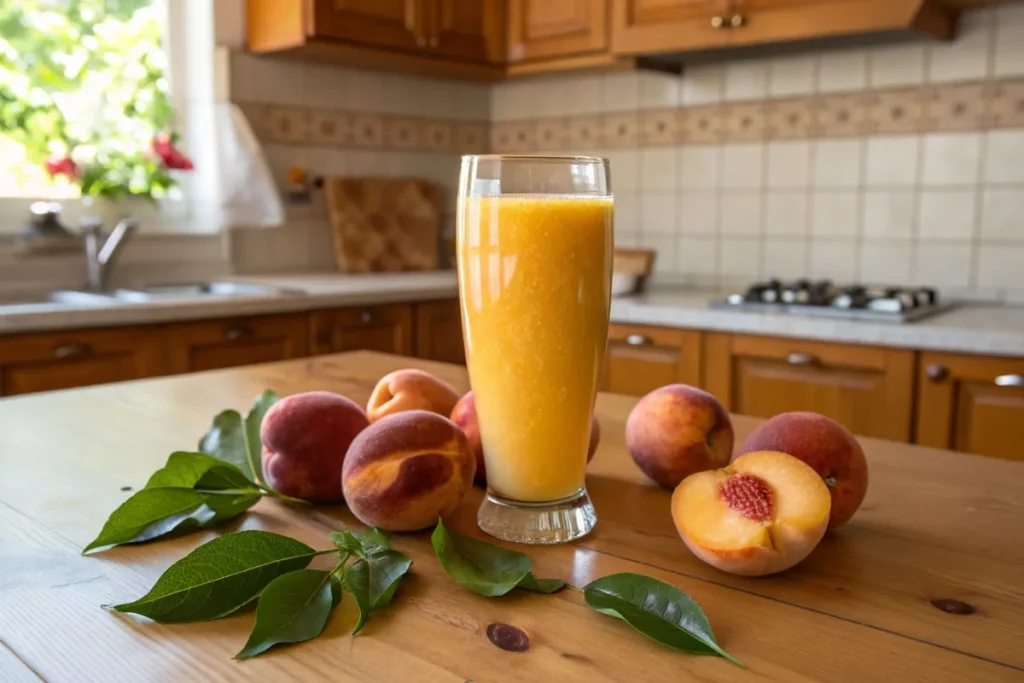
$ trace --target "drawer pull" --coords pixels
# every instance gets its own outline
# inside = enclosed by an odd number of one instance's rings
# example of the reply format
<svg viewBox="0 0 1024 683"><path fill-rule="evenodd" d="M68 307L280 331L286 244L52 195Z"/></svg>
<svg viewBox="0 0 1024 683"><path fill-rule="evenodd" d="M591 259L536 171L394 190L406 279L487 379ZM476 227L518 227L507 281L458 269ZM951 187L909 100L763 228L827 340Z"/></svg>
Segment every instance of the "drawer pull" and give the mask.
<svg viewBox="0 0 1024 683"><path fill-rule="evenodd" d="M630 334L625 338L625 342L629 345L634 346L645 346L650 345L654 342L651 338L643 335L635 334Z"/></svg>
<svg viewBox="0 0 1024 683"><path fill-rule="evenodd" d="M931 380L937 382L945 380L948 376L948 368L943 365L933 364L926 367L926 375Z"/></svg>
<svg viewBox="0 0 1024 683"><path fill-rule="evenodd" d="M815 355L799 352L792 352L787 355L786 359L788 364L796 366L804 366L813 365L819 363L819 359Z"/></svg>
<svg viewBox="0 0 1024 683"><path fill-rule="evenodd" d="M233 341L252 336L254 332L250 326L246 325L237 325L228 328L225 332L225 337L229 340Z"/></svg>
<svg viewBox="0 0 1024 683"><path fill-rule="evenodd" d="M78 358L90 355L93 350L91 345L82 343L61 344L53 349L53 356L58 359Z"/></svg>
<svg viewBox="0 0 1024 683"><path fill-rule="evenodd" d="M365 311L361 313L360 318L361 322L368 323L372 321L373 317L372 313L369 311Z"/></svg>
<svg viewBox="0 0 1024 683"><path fill-rule="evenodd" d="M1008 374L996 377L994 381L996 385L1006 387L1024 387L1024 375L1016 374Z"/></svg>
<svg viewBox="0 0 1024 683"><path fill-rule="evenodd" d="M725 27L725 19L721 16L715 16L711 18L711 26L716 29L721 29Z"/></svg>
<svg viewBox="0 0 1024 683"><path fill-rule="evenodd" d="M734 14L730 19L730 23L732 27L737 28L742 27L745 23L745 17L739 14Z"/></svg>

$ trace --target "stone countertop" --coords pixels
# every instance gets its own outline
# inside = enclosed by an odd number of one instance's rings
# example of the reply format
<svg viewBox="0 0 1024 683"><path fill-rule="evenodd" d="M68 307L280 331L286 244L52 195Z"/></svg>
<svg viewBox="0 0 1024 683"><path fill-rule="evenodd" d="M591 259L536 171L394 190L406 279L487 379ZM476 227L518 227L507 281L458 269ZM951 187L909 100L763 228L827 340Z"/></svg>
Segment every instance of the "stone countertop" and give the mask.
<svg viewBox="0 0 1024 683"><path fill-rule="evenodd" d="M718 293L687 290L655 290L642 296L614 299L610 318L615 322L744 333L838 342L943 351L1024 357L1024 307L966 302L918 321L903 324L717 309L707 308L710 300L721 297Z"/></svg>
<svg viewBox="0 0 1024 683"><path fill-rule="evenodd" d="M735 311L708 308L709 301L722 296L717 292L682 289L657 289L644 295L613 300L611 322L711 330L918 349L1024 357L1024 307L966 304L914 323L900 324ZM350 275L334 274L305 274L232 277L225 280L258 283L299 290L305 293L168 299L141 303L112 302L100 305L72 306L56 304L39 304L0 309L0 334L33 331L140 324L314 310L323 308L419 301L457 297L457 282L454 270L415 273Z"/></svg>

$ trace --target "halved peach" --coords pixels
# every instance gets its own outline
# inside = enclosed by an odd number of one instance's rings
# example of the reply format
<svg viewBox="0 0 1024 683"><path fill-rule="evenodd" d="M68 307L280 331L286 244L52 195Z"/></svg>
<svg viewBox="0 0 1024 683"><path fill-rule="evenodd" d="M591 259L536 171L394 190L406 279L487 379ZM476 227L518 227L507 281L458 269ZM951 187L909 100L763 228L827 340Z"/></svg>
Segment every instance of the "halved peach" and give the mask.
<svg viewBox="0 0 1024 683"><path fill-rule="evenodd" d="M672 513L676 526L684 542L696 556L714 567L730 573L751 576L767 575L788 569L806 558L823 537L829 521L831 500L828 488L812 468L797 458L781 452L760 451L746 454L736 459L726 468L695 473L682 481L672 495Z"/></svg>

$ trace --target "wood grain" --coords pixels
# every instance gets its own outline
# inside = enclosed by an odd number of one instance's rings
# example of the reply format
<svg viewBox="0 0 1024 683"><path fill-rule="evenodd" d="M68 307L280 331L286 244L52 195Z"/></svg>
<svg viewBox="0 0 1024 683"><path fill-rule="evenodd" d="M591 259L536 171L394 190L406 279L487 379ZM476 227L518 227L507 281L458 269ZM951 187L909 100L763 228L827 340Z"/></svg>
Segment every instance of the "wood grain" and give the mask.
<svg viewBox="0 0 1024 683"><path fill-rule="evenodd" d="M649 574L686 590L706 609L722 645L749 665L745 671L718 659L680 655L647 641L620 622L591 613L575 593L484 599L458 588L445 577L431 554L428 533L402 535L395 544L414 559L413 571L392 605L350 644L347 635L355 619L354 604L345 600L321 639L242 663L231 661L251 628L251 613L199 625L164 626L141 623L103 611L99 605L140 596L166 566L215 534L210 532L81 558L77 550L94 536L108 513L128 495L123 485L140 486L171 450L191 447L217 410L244 407L266 386L285 394L327 388L364 402L379 376L399 367L423 367L464 390L468 386L464 368L372 353L351 353L0 401L0 548L0 640L24 664L49 681L134 680L250 680L631 681L641 680L1024 681L1024 658L1018 648L1024 634L1024 547L1024 482L1019 464L864 438L872 469L872 487L863 509L846 528L828 538L807 562L781 576L755 580L725 575L697 562L677 538L667 511L668 494L649 485L628 458L622 443L622 425L635 399L602 394L597 405L604 438L587 479L601 521L593 534L578 544L529 549L538 575L563 577L577 585L619 570ZM327 530L354 521L343 507L323 507L309 513L264 500L238 526L284 532L317 547L327 547ZM531 649L523 655L498 651L485 638L486 625L496 621L514 624L530 633ZM473 520L481 492L474 489L451 523L461 531L479 536ZM971 616L951 616L929 605L936 598L962 599L978 608ZM758 421L738 416L733 419L741 439Z"/></svg>

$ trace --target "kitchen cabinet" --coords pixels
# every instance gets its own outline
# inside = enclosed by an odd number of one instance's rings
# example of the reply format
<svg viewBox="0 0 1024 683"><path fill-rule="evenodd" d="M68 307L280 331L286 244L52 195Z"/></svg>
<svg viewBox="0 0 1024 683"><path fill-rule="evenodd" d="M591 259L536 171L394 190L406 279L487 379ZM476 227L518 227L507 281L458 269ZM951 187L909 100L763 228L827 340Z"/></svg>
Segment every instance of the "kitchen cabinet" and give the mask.
<svg viewBox="0 0 1024 683"><path fill-rule="evenodd" d="M609 44L607 24L608 0L510 0L508 5L507 26L507 62L512 63L576 56L607 51Z"/></svg>
<svg viewBox="0 0 1024 683"><path fill-rule="evenodd" d="M856 434L905 441L910 441L912 421L915 353L910 350L817 342L795 339L711 333L705 339L705 385L731 412L767 418L786 411L814 411L835 419Z"/></svg>
<svg viewBox="0 0 1024 683"><path fill-rule="evenodd" d="M933 352L922 352L918 360L918 397L915 441L919 444L1002 458L1024 461L1024 359L961 355Z"/></svg>
<svg viewBox="0 0 1024 683"><path fill-rule="evenodd" d="M428 46L438 55L483 63L501 61L501 6L496 0L432 0L431 5L433 25L427 39Z"/></svg>
<svg viewBox="0 0 1024 683"><path fill-rule="evenodd" d="M376 0L369 2L362 0L333 0L329 2L321 1L310 3L313 35L383 47L414 50L425 46L426 18L423 10L426 0ZM278 5L293 4L277 2Z"/></svg>
<svg viewBox="0 0 1024 683"><path fill-rule="evenodd" d="M0 338L0 395L12 395L54 390L163 375L165 368L161 336L154 328L128 327L119 328L16 335Z"/></svg>
<svg viewBox="0 0 1024 683"><path fill-rule="evenodd" d="M412 306L408 304L394 304L315 311L310 314L311 350L314 355L356 350L371 350L404 355L412 355L412 343L413 321Z"/></svg>
<svg viewBox="0 0 1024 683"><path fill-rule="evenodd" d="M616 0L612 5L612 46L614 51L621 53L638 54L723 47L728 44L729 35L725 30L724 18L729 15L731 5L728 0Z"/></svg>
<svg viewBox="0 0 1024 683"><path fill-rule="evenodd" d="M252 317L169 325L166 330L168 373L184 373L278 361L305 356L309 351L309 337L308 316L304 314L289 314Z"/></svg>
<svg viewBox="0 0 1024 683"><path fill-rule="evenodd" d="M641 396L658 387L674 383L701 385L701 333L697 331L635 325L611 324L609 328L608 346L602 371L601 390L626 395Z"/></svg>
<svg viewBox="0 0 1024 683"><path fill-rule="evenodd" d="M416 330L415 347L415 356L420 358L464 365L466 361L461 322L460 304L457 299L419 303L415 310L415 326Z"/></svg>

